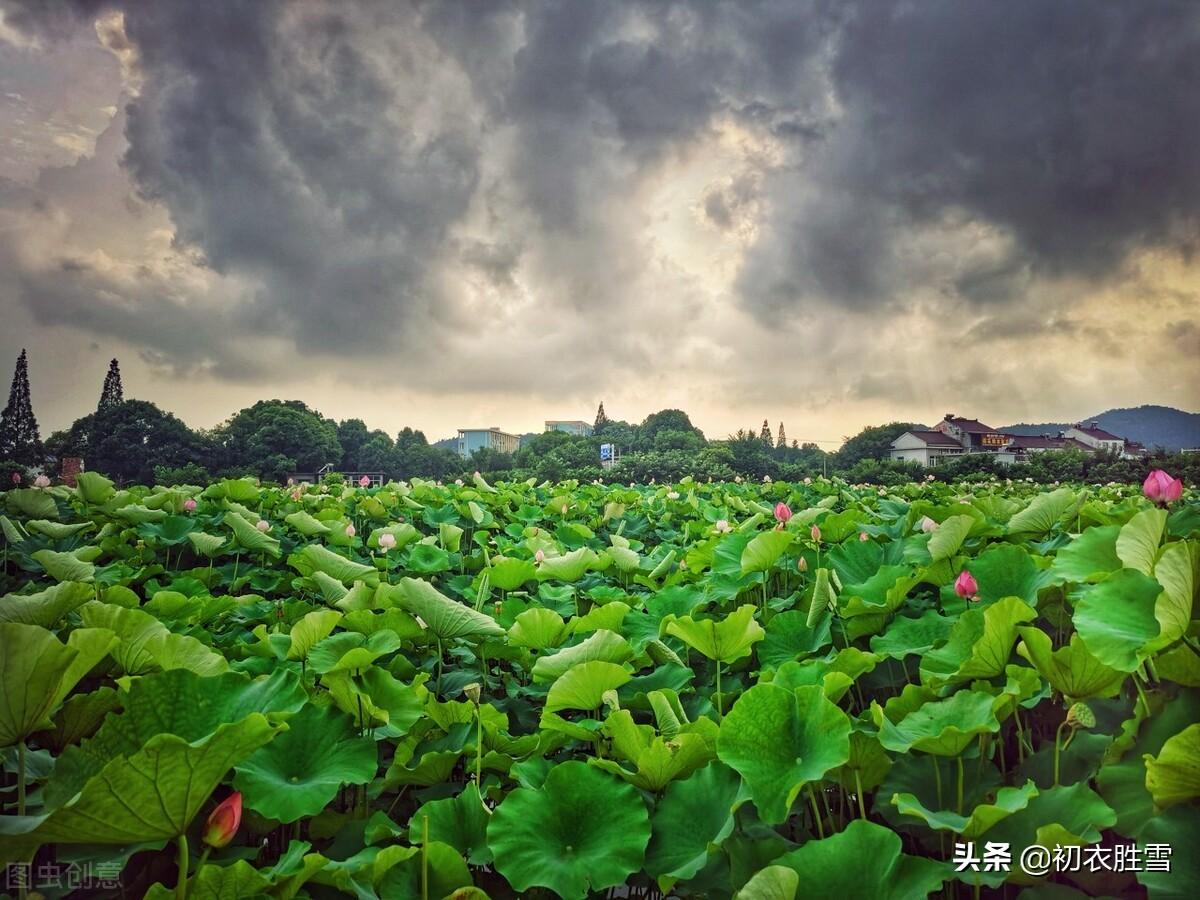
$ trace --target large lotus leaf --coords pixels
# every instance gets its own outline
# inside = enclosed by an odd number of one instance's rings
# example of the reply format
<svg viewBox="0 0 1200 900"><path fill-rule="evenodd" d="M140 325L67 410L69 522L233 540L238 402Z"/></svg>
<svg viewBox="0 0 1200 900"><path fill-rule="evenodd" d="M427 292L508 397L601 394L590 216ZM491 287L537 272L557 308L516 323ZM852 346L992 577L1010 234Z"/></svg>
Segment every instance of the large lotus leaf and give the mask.
<svg viewBox="0 0 1200 900"><path fill-rule="evenodd" d="M617 632L621 630L625 618L631 610L629 605L619 600L606 603L595 607L583 616L572 618L568 624L568 630L574 634L580 634L601 629Z"/></svg>
<svg viewBox="0 0 1200 900"><path fill-rule="evenodd" d="M267 818L287 823L318 814L333 800L342 784L365 784L374 778L378 765L374 740L356 734L351 718L335 708L314 706L309 704L289 719L289 729L236 766L234 787L243 792L246 806Z"/></svg>
<svg viewBox="0 0 1200 900"><path fill-rule="evenodd" d="M537 568L537 576L539 581L556 580L567 582L575 582L581 579L591 565L597 561L598 557L594 551L587 547L581 547L573 551L557 556L548 556Z"/></svg>
<svg viewBox="0 0 1200 900"><path fill-rule="evenodd" d="M535 681L543 682L555 680L574 666L591 661L602 661L618 664L626 662L633 657L634 651L624 637L607 629L598 629L578 644L564 648L550 655L539 657L535 663L531 673Z"/></svg>
<svg viewBox="0 0 1200 900"><path fill-rule="evenodd" d="M641 564L641 559L638 553L627 547L621 546L613 546L608 548L606 552L613 562L618 571L625 573L638 571Z"/></svg>
<svg viewBox="0 0 1200 900"><path fill-rule="evenodd" d="M1020 787L1001 787L994 800L978 804L971 811L968 817L949 810L931 811L912 793L897 793L892 798L892 802L901 814L921 818L931 829L952 831L968 839L978 838L999 821L1025 808L1033 797L1039 793L1034 781L1027 781Z"/></svg>
<svg viewBox="0 0 1200 900"><path fill-rule="evenodd" d="M12 622L49 628L68 613L94 598L95 590L92 585L67 581L30 595L8 594L0 598L0 622Z"/></svg>
<svg viewBox="0 0 1200 900"><path fill-rule="evenodd" d="M93 601L85 604L78 609L86 627L107 628L117 635L119 642L112 652L113 657L126 674L137 675L152 671L158 667L151 644L156 638L163 637L170 633L162 623L141 609L127 608L112 604Z"/></svg>
<svg viewBox="0 0 1200 900"><path fill-rule="evenodd" d="M1186 633L1191 622L1197 575L1197 547L1185 541L1175 541L1163 548L1154 566L1154 580L1164 588L1155 604L1154 614L1160 629L1159 635L1152 640L1148 649L1152 651L1170 645Z"/></svg>
<svg viewBox="0 0 1200 900"><path fill-rule="evenodd" d="M735 900L795 900L800 880L797 872L784 866L772 865L759 870L735 895Z"/></svg>
<svg viewBox="0 0 1200 900"><path fill-rule="evenodd" d="M1116 820L1116 814L1088 785L1085 780L1072 785L1045 789L1031 799L1025 808L1002 820L989 830L987 839L996 842L1006 842L1013 848L1023 848L1035 844L1052 847L1057 843L1064 845L1075 844L1085 845L1100 841L1101 830L1112 826Z"/></svg>
<svg viewBox="0 0 1200 900"><path fill-rule="evenodd" d="M56 541L60 541L79 533L94 528L94 523L88 521L72 523L65 523L40 519L35 519L25 522L26 528L33 532L39 533Z"/></svg>
<svg viewBox="0 0 1200 900"><path fill-rule="evenodd" d="M193 744L174 734L158 734L136 753L111 759L71 803L43 816L0 817L0 837L4 837L0 859L27 859L43 843L127 844L158 840L171 840L183 833L229 770L268 741L285 726L270 724L262 714L254 713L239 721L222 725L210 736Z"/></svg>
<svg viewBox="0 0 1200 900"><path fill-rule="evenodd" d="M1147 888L1150 900L1191 900L1200 894L1200 854L1193 849L1200 846L1200 807L1190 804L1172 807L1151 819L1139 836L1138 845L1156 844L1169 849L1169 871L1148 871L1145 866L1136 875L1138 881Z"/></svg>
<svg viewBox="0 0 1200 900"><path fill-rule="evenodd" d="M1167 520L1167 511L1152 507L1139 511L1122 527L1116 542L1116 552L1125 568L1132 569L1145 575L1151 575Z"/></svg>
<svg viewBox="0 0 1200 900"><path fill-rule="evenodd" d="M428 818L428 839L450 845L473 865L479 866L488 865L492 860L492 852L487 842L487 826L490 819L490 811L486 808L475 784L470 782L457 796L427 802L420 806L408 822L408 839L411 844L419 845L423 838L424 820Z"/></svg>
<svg viewBox="0 0 1200 900"><path fill-rule="evenodd" d="M678 777L689 774L714 759L717 725L707 718L702 719L686 731L677 728L671 737L657 735L647 726L636 726L628 710L616 710L607 720L603 730L612 737L614 754L623 760L633 763L635 770L631 770L615 759L593 758L587 761L644 790L657 793Z"/></svg>
<svg viewBox="0 0 1200 900"><path fill-rule="evenodd" d="M113 482L99 473L95 472L81 472L76 477L76 491L80 499L87 504L104 504L114 496L115 491Z"/></svg>
<svg viewBox="0 0 1200 900"><path fill-rule="evenodd" d="M153 509L141 504L128 504L118 508L113 512L114 516L136 525L161 522L168 517L168 513L161 509Z"/></svg>
<svg viewBox="0 0 1200 900"><path fill-rule="evenodd" d="M621 884L642 867L645 848L651 834L650 820L643 802L636 789L579 761L568 761L550 770L540 791L522 788L512 791L496 809L488 826L488 841L498 870L516 891L523 892L535 886L548 887L566 900L581 900L591 892Z"/></svg>
<svg viewBox="0 0 1200 900"><path fill-rule="evenodd" d="M229 665L224 656L190 635L168 633L153 635L144 647L160 670L187 669L202 675L213 675L228 671Z"/></svg>
<svg viewBox="0 0 1200 900"><path fill-rule="evenodd" d="M1109 574L1124 567L1117 553L1116 544L1121 529L1118 525L1089 527L1068 544L1059 549L1049 572L1057 582L1069 582L1088 583L1101 580Z"/></svg>
<svg viewBox="0 0 1200 900"><path fill-rule="evenodd" d="M286 562L306 577L310 577L316 572L323 572L345 585L361 580L373 585L378 583L378 571L372 566L357 563L319 544L307 544L300 550L290 555Z"/></svg>
<svg viewBox="0 0 1200 900"><path fill-rule="evenodd" d="M34 488L12 489L3 494L8 511L27 519L59 519L59 513L53 494L48 491Z"/></svg>
<svg viewBox="0 0 1200 900"><path fill-rule="evenodd" d="M983 692L963 690L944 700L924 703L894 724L875 701L871 705L872 715L879 730L879 742L888 750L904 753L914 749L941 756L958 756L979 734L998 732L999 726L994 709L996 698Z"/></svg>
<svg viewBox="0 0 1200 900"><path fill-rule="evenodd" d="M370 866L374 888L379 897L389 900L422 900L426 897L438 897L455 900L460 897L471 898L472 877L466 863L451 846L431 840L425 849L424 859L420 847L403 847L394 845L381 850ZM356 892L345 888L345 892L364 896L360 887Z"/></svg>
<svg viewBox="0 0 1200 900"><path fill-rule="evenodd" d="M953 618L940 614L935 610L927 610L918 618L900 615L894 619L883 634L873 636L870 640L870 649L878 655L901 659L910 654L922 655L948 637L955 623ZM767 628L769 637L771 629L770 623Z"/></svg>
<svg viewBox="0 0 1200 900"><path fill-rule="evenodd" d="M338 707L354 717L363 717L369 726L386 725L390 736L403 736L423 715L427 690L419 684L406 685L381 668L373 666L362 673L339 672L323 676L322 683L328 689Z"/></svg>
<svg viewBox="0 0 1200 900"><path fill-rule="evenodd" d="M975 523L975 519L969 516L961 515L954 515L945 519L931 535L928 544L928 549L932 563L952 558L959 550Z"/></svg>
<svg viewBox="0 0 1200 900"><path fill-rule="evenodd" d="M1106 665L1089 652L1077 633L1072 635L1067 646L1052 651L1051 637L1039 628L1026 626L1018 628L1021 639L1016 652L1031 662L1040 675L1056 690L1074 702L1092 697L1109 697L1115 695L1126 677L1125 673Z"/></svg>
<svg viewBox="0 0 1200 900"><path fill-rule="evenodd" d="M1017 625L1036 620L1036 612L1024 601L1016 597L1009 597L983 608L971 608L964 611L954 625L946 644L927 652L922 659L920 669L924 681L934 684L979 678L989 678L1003 673L1008 662L1017 634Z"/></svg>
<svg viewBox="0 0 1200 900"><path fill-rule="evenodd" d="M852 822L841 832L823 840L811 841L773 861L773 865L785 866L795 871L804 887L804 896L816 900L845 900L858 897L867 898L906 900L926 897L941 886L949 872L939 861L903 855L900 836L889 828L861 819Z"/></svg>
<svg viewBox="0 0 1200 900"><path fill-rule="evenodd" d="M132 755L157 734L171 733L189 742L196 742L214 732L221 724L241 720L252 713L271 714L295 713L305 703L307 696L294 672L278 668L271 675L252 680L244 675L232 673L203 677L185 669L176 669L135 679L130 685L122 714L107 717L94 737L63 752L47 788L47 800L51 806L61 805L83 788L85 783L116 757Z"/></svg>
<svg viewBox="0 0 1200 900"><path fill-rule="evenodd" d="M331 530L328 525L314 517L304 510L299 510L285 516L284 522L297 532L305 537L328 534Z"/></svg>
<svg viewBox="0 0 1200 900"><path fill-rule="evenodd" d="M646 852L645 870L652 876L690 879L706 865L712 853L732 833L734 826L734 812L742 787L742 781L736 772L719 762L713 762L684 779L669 784L655 808L652 820L652 836Z"/></svg>
<svg viewBox="0 0 1200 900"><path fill-rule="evenodd" d="M515 558L494 560L485 571L489 577L491 585L497 590L510 591L517 589L527 582L536 580L538 576L538 571L531 561Z"/></svg>
<svg viewBox="0 0 1200 900"><path fill-rule="evenodd" d="M1073 622L1087 649L1099 660L1109 666L1124 672L1133 672L1147 653L1147 645L1158 636L1160 627L1155 615L1156 602L1163 589L1153 578L1131 569L1123 569L1103 581L1084 590L1076 601Z"/></svg>
<svg viewBox="0 0 1200 900"><path fill-rule="evenodd" d="M721 723L718 741L718 755L721 761L740 773L747 783L761 818L771 824L785 821L794 800L803 787L848 761L851 722L844 712L825 697L820 687L806 686L790 690L769 683L755 685L742 695Z"/></svg>
<svg viewBox="0 0 1200 900"><path fill-rule="evenodd" d="M1019 597L1031 606L1037 606L1039 591L1049 583L1051 576L1049 572L1038 567L1033 558L1025 548L1014 544L1003 543L990 547L970 562L968 568L978 584L978 595L984 603L990 603L1006 597Z"/></svg>
<svg viewBox="0 0 1200 900"><path fill-rule="evenodd" d="M220 549L225 546L225 538L200 531L193 531L188 534L187 539L197 554L207 557L215 557Z"/></svg>
<svg viewBox="0 0 1200 900"><path fill-rule="evenodd" d="M1023 509L1012 516L1007 525L1007 533L1027 537L1038 537L1046 534L1075 506L1076 498L1074 491L1064 487L1049 493L1039 494Z"/></svg>
<svg viewBox="0 0 1200 900"><path fill-rule="evenodd" d="M0 747L7 747L25 739L30 733L53 726L49 716L71 690L118 642L111 631L100 628L77 629L70 634L65 645L51 632L39 626L8 622L0 624L0 723Z"/></svg>
<svg viewBox="0 0 1200 900"><path fill-rule="evenodd" d="M813 627L808 624L806 611L790 610L771 617L765 628L765 636L757 648L758 659L763 669L773 669L787 662L815 653L831 642L831 619L829 615L822 616Z"/></svg>
<svg viewBox="0 0 1200 900"><path fill-rule="evenodd" d="M837 596L829 568L821 567L817 570L814 580L813 591L806 617L806 623L811 627L817 627L823 616L831 614L837 609Z"/></svg>
<svg viewBox="0 0 1200 900"><path fill-rule="evenodd" d="M193 900L258 900L269 896L270 881L267 877L244 860L238 860L229 866L207 864L194 873L187 883L187 896ZM158 882L146 894L143 900L173 900L176 896L174 887L169 888Z"/></svg>
<svg viewBox="0 0 1200 900"><path fill-rule="evenodd" d="M712 619L697 619L687 616L672 619L666 626L666 633L681 639L689 646L710 659L729 664L750 654L754 644L763 639L766 631L754 620L755 608L752 604L745 604L718 622Z"/></svg>
<svg viewBox="0 0 1200 900"><path fill-rule="evenodd" d="M545 712L556 712L564 709L585 710L599 709L604 693L618 688L632 677L626 669L617 664L595 660L573 666L553 683L546 698L544 708Z"/></svg>
<svg viewBox="0 0 1200 900"><path fill-rule="evenodd" d="M263 553L274 558L279 557L281 552L279 541L268 534L257 529L256 525L241 515L231 510L225 514L224 522L232 531L236 542L241 548L257 553Z"/></svg>
<svg viewBox="0 0 1200 900"><path fill-rule="evenodd" d="M42 549L30 555L39 562L50 576L59 582L90 582L94 580L95 566L90 562L79 558L79 551L69 552L60 552L47 549ZM80 548L85 551L95 551L99 548Z"/></svg>
<svg viewBox="0 0 1200 900"><path fill-rule="evenodd" d="M424 574L432 574L446 571L452 567L449 552L431 542L433 538L429 538L413 546L409 553L406 565L409 570Z"/></svg>
<svg viewBox="0 0 1200 900"><path fill-rule="evenodd" d="M308 655L308 665L314 673L322 674L357 671L366 669L376 660L397 650L402 642L395 632L385 629L368 636L354 632L340 632L324 639L311 648Z"/></svg>
<svg viewBox="0 0 1200 900"><path fill-rule="evenodd" d="M427 628L442 640L460 639L477 640L487 637L498 637L505 634L504 629L492 618L443 595L427 582L405 577L399 583L402 607L409 612L421 618Z"/></svg>
<svg viewBox="0 0 1200 900"><path fill-rule="evenodd" d="M1193 724L1166 740L1157 756L1145 755L1146 775L1145 784L1158 808L1165 808L1200 797L1200 724Z"/></svg>
<svg viewBox="0 0 1200 900"><path fill-rule="evenodd" d="M342 613L335 610L323 609L309 612L293 625L290 631L290 644L286 658L293 660L305 660L314 646L329 636L342 618Z"/></svg>
<svg viewBox="0 0 1200 900"><path fill-rule="evenodd" d="M741 574L767 571L775 564L791 544L794 538L793 533L781 529L758 534L749 541L741 552Z"/></svg>
<svg viewBox="0 0 1200 900"><path fill-rule="evenodd" d="M536 607L519 614L508 633L508 643L513 646L542 650L556 646L561 640L566 629L566 625L562 617L552 610Z"/></svg>

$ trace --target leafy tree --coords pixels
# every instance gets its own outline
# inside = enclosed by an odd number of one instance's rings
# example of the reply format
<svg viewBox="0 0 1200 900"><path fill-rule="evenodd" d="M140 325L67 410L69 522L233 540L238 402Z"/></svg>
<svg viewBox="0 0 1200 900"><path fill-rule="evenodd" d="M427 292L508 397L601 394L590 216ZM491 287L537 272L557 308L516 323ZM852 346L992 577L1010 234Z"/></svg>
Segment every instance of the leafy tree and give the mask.
<svg viewBox="0 0 1200 900"><path fill-rule="evenodd" d="M397 459L396 446L386 433L380 430L371 431L367 440L359 447L352 471L367 472L379 472L390 473L394 470Z"/></svg>
<svg viewBox="0 0 1200 900"><path fill-rule="evenodd" d="M102 473L117 481L149 484L155 482L155 469L181 469L193 464L202 465L211 458L213 446L209 438L190 429L178 418L147 401L128 400L94 414L88 446L88 468Z"/></svg>
<svg viewBox="0 0 1200 900"><path fill-rule="evenodd" d="M54 432L47 438L44 445L47 457L58 463L68 457L88 458L89 443L95 417L94 413L79 418L67 429Z"/></svg>
<svg viewBox="0 0 1200 900"><path fill-rule="evenodd" d="M759 439L768 446L773 446L768 420L764 419L759 435Z"/></svg>
<svg viewBox="0 0 1200 900"><path fill-rule="evenodd" d="M593 432L598 434L603 428L609 424L610 420L605 411L603 401L601 401L598 408L594 423Z"/></svg>
<svg viewBox="0 0 1200 900"><path fill-rule="evenodd" d="M26 350L22 349L16 363L7 405L0 414L0 458L28 465L39 463L43 457L43 450L37 421L32 409Z"/></svg>
<svg viewBox="0 0 1200 900"><path fill-rule="evenodd" d="M781 420L779 427L778 434L775 447L781 449L788 447L784 426Z"/></svg>
<svg viewBox="0 0 1200 900"><path fill-rule="evenodd" d="M342 457L337 461L341 471L359 471L358 457L361 449L371 437L371 432L361 419L355 418L342 421L337 426L336 432L338 441L342 449Z"/></svg>
<svg viewBox="0 0 1200 900"><path fill-rule="evenodd" d="M118 359L114 358L110 361L110 365L103 384L102 391L96 412L103 412L116 406L124 401L122 382Z"/></svg>
<svg viewBox="0 0 1200 900"><path fill-rule="evenodd" d="M425 435L422 431L406 427L397 436L394 448L394 460L390 473L394 478L404 479L415 477L443 478L453 472L463 471L464 461L453 451L429 445Z"/></svg>
<svg viewBox="0 0 1200 900"><path fill-rule="evenodd" d="M271 400L259 402L237 413L217 432L226 452L226 465L260 473L264 477L282 479L290 469L315 472L327 463L340 464L343 455L336 424L307 407L303 402Z"/></svg>
<svg viewBox="0 0 1200 900"><path fill-rule="evenodd" d="M884 425L867 427L854 436L846 440L836 454L836 461L839 467L848 469L863 459L888 459L891 443L900 435L907 431L923 427L912 423L894 422Z"/></svg>

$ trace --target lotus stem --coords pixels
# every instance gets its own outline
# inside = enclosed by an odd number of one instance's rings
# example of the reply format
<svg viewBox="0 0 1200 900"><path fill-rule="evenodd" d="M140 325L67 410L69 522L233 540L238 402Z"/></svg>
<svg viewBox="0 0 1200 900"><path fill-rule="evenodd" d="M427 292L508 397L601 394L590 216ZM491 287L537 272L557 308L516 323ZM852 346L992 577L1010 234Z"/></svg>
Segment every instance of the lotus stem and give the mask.
<svg viewBox="0 0 1200 900"><path fill-rule="evenodd" d="M1059 786L1060 780L1060 766L1061 736L1063 728L1067 727L1068 723L1065 719L1056 729L1053 768L1053 787Z"/></svg>
<svg viewBox="0 0 1200 900"><path fill-rule="evenodd" d="M187 892L188 866L188 845L186 833L181 833L177 839L177 882L175 892L175 900L186 900Z"/></svg>
<svg viewBox="0 0 1200 900"><path fill-rule="evenodd" d="M957 813L961 816L963 812L964 778L964 767L961 752L956 758L957 777L956 792L956 807Z"/></svg>
<svg viewBox="0 0 1200 900"><path fill-rule="evenodd" d="M815 793L810 783L806 788L809 797L813 815L819 839L824 839L824 830L816 800Z"/></svg>
<svg viewBox="0 0 1200 900"><path fill-rule="evenodd" d="M864 821L867 818L864 801L860 773L859 769L855 767L854 771L856 791L860 816Z"/></svg>
<svg viewBox="0 0 1200 900"><path fill-rule="evenodd" d="M474 705L477 723L476 774L475 772L477 786L481 799L482 797L482 739L483 735L481 709L478 703Z"/></svg>
<svg viewBox="0 0 1200 900"><path fill-rule="evenodd" d="M422 819L421 869L421 896L422 900L429 900L428 871L429 817L423 814Z"/></svg>
<svg viewBox="0 0 1200 900"><path fill-rule="evenodd" d="M716 695L718 722L722 721L723 716L721 690L721 663L718 658L716 661Z"/></svg>
<svg viewBox="0 0 1200 900"><path fill-rule="evenodd" d="M18 808L18 815L23 817L26 813L26 745L23 739L18 742L17 748L18 750L18 770L17 774L18 778L17 786Z"/></svg>

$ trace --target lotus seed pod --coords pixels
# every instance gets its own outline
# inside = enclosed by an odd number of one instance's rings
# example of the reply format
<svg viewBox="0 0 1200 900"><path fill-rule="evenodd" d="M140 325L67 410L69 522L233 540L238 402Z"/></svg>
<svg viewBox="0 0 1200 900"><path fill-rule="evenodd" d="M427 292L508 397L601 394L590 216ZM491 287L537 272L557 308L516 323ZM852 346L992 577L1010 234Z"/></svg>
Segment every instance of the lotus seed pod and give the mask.
<svg viewBox="0 0 1200 900"><path fill-rule="evenodd" d="M1076 702L1069 708L1066 718L1067 724L1074 729L1085 728L1093 728L1096 724L1095 714L1086 703L1080 702Z"/></svg>
<svg viewBox="0 0 1200 900"><path fill-rule="evenodd" d="M481 687L480 683L474 682L463 687L463 693L473 704L478 706L481 701Z"/></svg>

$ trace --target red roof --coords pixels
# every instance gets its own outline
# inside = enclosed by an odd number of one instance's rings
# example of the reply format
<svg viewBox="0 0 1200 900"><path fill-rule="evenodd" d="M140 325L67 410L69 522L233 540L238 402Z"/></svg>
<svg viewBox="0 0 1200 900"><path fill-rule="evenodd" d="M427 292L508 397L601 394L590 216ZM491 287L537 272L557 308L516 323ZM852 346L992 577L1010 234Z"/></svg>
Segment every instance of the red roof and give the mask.
<svg viewBox="0 0 1200 900"><path fill-rule="evenodd" d="M995 433L996 430L982 423L977 420L958 417L953 417L945 420L966 433L978 434L983 433Z"/></svg>
<svg viewBox="0 0 1200 900"><path fill-rule="evenodd" d="M1017 449L1054 449L1061 448L1064 443L1064 439L1039 435L1012 435L1011 446Z"/></svg>
<svg viewBox="0 0 1200 900"><path fill-rule="evenodd" d="M959 448L963 446L957 441L951 437L939 431L915 430L907 432L922 441L928 446L941 446Z"/></svg>
<svg viewBox="0 0 1200 900"><path fill-rule="evenodd" d="M1114 441L1123 441L1124 439L1118 436L1112 434L1098 427L1075 425L1075 429L1084 433L1097 440Z"/></svg>

